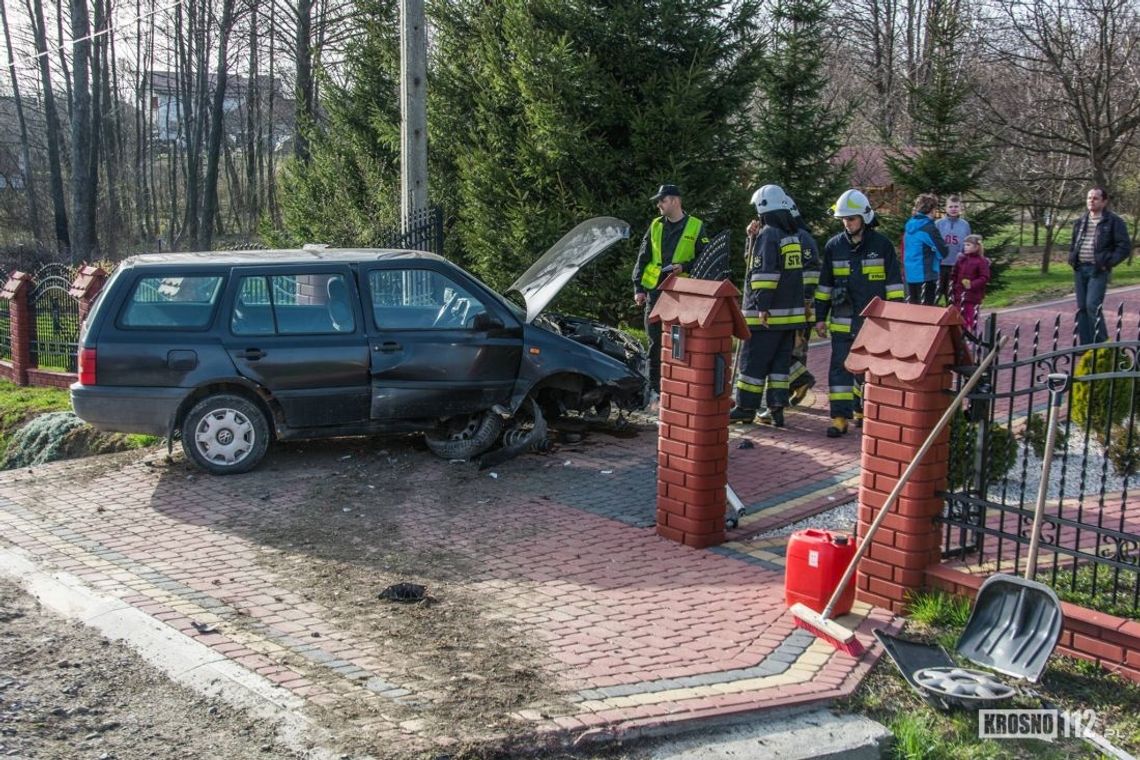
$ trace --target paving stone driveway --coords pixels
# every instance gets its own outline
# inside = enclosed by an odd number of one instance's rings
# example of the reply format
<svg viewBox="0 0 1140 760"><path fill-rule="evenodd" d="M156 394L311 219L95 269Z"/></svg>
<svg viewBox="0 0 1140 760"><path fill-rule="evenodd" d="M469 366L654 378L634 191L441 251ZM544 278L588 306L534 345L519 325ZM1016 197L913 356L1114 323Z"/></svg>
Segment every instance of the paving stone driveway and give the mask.
<svg viewBox="0 0 1140 760"><path fill-rule="evenodd" d="M453 593L479 598L527 648L550 692L541 703L513 705L502 717L511 734L558 741L804 703L848 693L870 667L872 657L856 662L795 629L782 599L782 542L738 540L714 551L693 550L659 538L652 532L655 427L642 419L632 439L595 434L546 456L528 455L488 472L436 459L406 439L338 441L276 447L258 470L242 476L210 477L156 451L51 465L0 474L0 513L5 543L47 569L68 572L105 595L116 597L300 697L317 710L340 707L347 698L369 706L368 731L391 748L415 749L465 738L429 720L438 692L330 600L305 593L313 567L366 568L379 582L409 568L385 566L384 535L397 536L406 554L427 558L416 576ZM749 474L760 456L800 458L827 421L807 411L782 439L759 427L737 433L758 442L754 449L733 449L733 475L750 504L781 507L790 501L826 503L827 484L840 495L858 441L847 442L848 453L815 454L808 478L767 468L767 488ZM859 607L848 621L866 642L873 627L893 624L888 614ZM432 557L446 557L450 571L430 567ZM314 537L296 531L309 525Z"/></svg>

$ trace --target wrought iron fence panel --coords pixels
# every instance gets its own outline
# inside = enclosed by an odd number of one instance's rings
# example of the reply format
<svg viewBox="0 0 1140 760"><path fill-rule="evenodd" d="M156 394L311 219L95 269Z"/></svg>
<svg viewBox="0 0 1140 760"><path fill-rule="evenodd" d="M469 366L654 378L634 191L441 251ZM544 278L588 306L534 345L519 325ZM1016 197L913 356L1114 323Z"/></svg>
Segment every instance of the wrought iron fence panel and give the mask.
<svg viewBox="0 0 1140 760"><path fill-rule="evenodd" d="M392 230L382 235L373 243L373 247L427 251L443 255L444 220L442 207L435 206L412 213L399 230Z"/></svg>
<svg viewBox="0 0 1140 760"><path fill-rule="evenodd" d="M1050 399L1048 375L1061 372L1071 379L1058 410L1058 439L1046 485L1037 580L1053 586L1063 598L1094 608L1129 616L1140 614L1140 497L1133 492L1140 467L1140 429L1136 418L1140 399L1140 333L1125 335L1126 321L1122 306L1110 319L1109 341L1082 347L1070 331L1075 325L1060 315L1026 329L1015 325L1003 354L952 425L949 473L942 516L944 557L953 557L984 572L1024 572L1032 522L1041 483ZM981 331L979 354L1001 337L995 316L990 315Z"/></svg>
<svg viewBox="0 0 1140 760"><path fill-rule="evenodd" d="M40 269L34 277L35 285L29 297L29 314L33 328L30 347L32 365L44 369L72 372L77 371L77 346L80 323L78 301L70 295L69 288L74 276L74 270L66 265L50 264Z"/></svg>
<svg viewBox="0 0 1140 760"><path fill-rule="evenodd" d="M0 299L0 360L11 361L12 357L11 335L10 308L8 299Z"/></svg>

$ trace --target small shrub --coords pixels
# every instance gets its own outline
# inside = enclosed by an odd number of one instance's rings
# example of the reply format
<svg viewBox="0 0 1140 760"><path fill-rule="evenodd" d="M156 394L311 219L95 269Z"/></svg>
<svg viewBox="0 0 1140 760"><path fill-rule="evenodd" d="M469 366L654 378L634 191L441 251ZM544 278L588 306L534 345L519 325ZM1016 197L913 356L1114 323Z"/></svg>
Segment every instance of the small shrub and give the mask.
<svg viewBox="0 0 1140 760"><path fill-rule="evenodd" d="M1131 365L1131 360L1117 348L1087 350L1078 361L1074 370L1074 380L1071 392L1070 413L1072 420L1080 426L1088 426L1103 441L1112 425L1116 425L1124 421L1135 407L1133 396L1140 402L1140 385L1132 378L1115 378L1090 381L1083 381L1079 379L1093 374L1109 374Z"/></svg>
<svg viewBox="0 0 1140 760"><path fill-rule="evenodd" d="M1032 449L1039 459L1043 459L1048 432L1047 415L1033 414L1028 419L1022 434L1022 438ZM1063 428L1063 421L1058 421L1055 437L1054 452L1064 451L1067 445L1067 435Z"/></svg>
<svg viewBox="0 0 1140 760"><path fill-rule="evenodd" d="M61 458L67 434L86 424L71 412L62 411L39 415L20 428L11 438L3 464L4 469L23 467L57 460Z"/></svg>
<svg viewBox="0 0 1140 760"><path fill-rule="evenodd" d="M970 422L963 411L957 411L952 419L950 438L950 460L948 470L948 490L957 491L969 488L976 481L975 454L978 423ZM986 474L990 482L1002 479L1016 464L1018 449L1016 437L1005 427L991 422L986 443Z"/></svg>
<svg viewBox="0 0 1140 760"><path fill-rule="evenodd" d="M1070 415L1073 422L1089 431L1097 441L1106 447L1106 454L1118 475L1127 476L1135 473L1140 467L1140 432L1133 429L1134 421L1132 415L1140 406L1140 385L1135 378L1124 377L1087 381L1076 380L1073 384L1070 403ZM1118 349L1095 349L1085 352L1077 363L1074 372L1074 379L1094 374L1106 374L1131 368L1132 360Z"/></svg>

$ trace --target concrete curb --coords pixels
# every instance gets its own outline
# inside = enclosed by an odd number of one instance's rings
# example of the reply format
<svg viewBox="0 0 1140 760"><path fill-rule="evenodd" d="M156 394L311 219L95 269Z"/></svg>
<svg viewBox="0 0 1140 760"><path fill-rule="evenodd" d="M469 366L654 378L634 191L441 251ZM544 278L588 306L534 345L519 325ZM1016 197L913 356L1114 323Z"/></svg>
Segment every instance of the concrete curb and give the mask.
<svg viewBox="0 0 1140 760"><path fill-rule="evenodd" d="M883 757L892 740L892 734L886 727L866 717L854 715L836 715L825 709L811 709L806 711L781 714L719 729L715 734L700 732L666 741L653 749L649 756L651 760L838 760L878 760Z"/></svg>
<svg viewBox="0 0 1140 760"><path fill-rule="evenodd" d="M98 594L72 575L61 572L48 573L21 553L0 547L0 574L17 581L47 609L63 617L80 622L110 639L123 641L149 663L161 670L174 681L208 697L216 697L259 718L277 723L278 738L290 748L314 758L335 758L341 754L311 746L323 738L319 729L301 713L305 704L303 700L276 685L118 599Z"/></svg>

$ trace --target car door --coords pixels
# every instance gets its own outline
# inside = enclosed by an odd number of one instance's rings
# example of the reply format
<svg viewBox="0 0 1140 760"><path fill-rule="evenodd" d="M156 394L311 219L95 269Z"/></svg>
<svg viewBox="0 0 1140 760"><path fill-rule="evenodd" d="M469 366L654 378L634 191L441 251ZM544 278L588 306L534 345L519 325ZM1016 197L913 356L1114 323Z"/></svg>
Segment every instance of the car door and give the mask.
<svg viewBox="0 0 1140 760"><path fill-rule="evenodd" d="M267 389L279 402L289 428L312 428L364 422L369 418L369 350L353 270L347 265L296 264L287 266L238 268L231 279L227 329L222 330L226 348L240 374Z"/></svg>
<svg viewBox="0 0 1140 760"><path fill-rule="evenodd" d="M499 300L459 270L440 262L400 259L371 266L361 276L367 290L366 304L370 306L372 414L374 420L438 418L486 410L496 404L508 404L518 374L522 353L522 325Z"/></svg>

